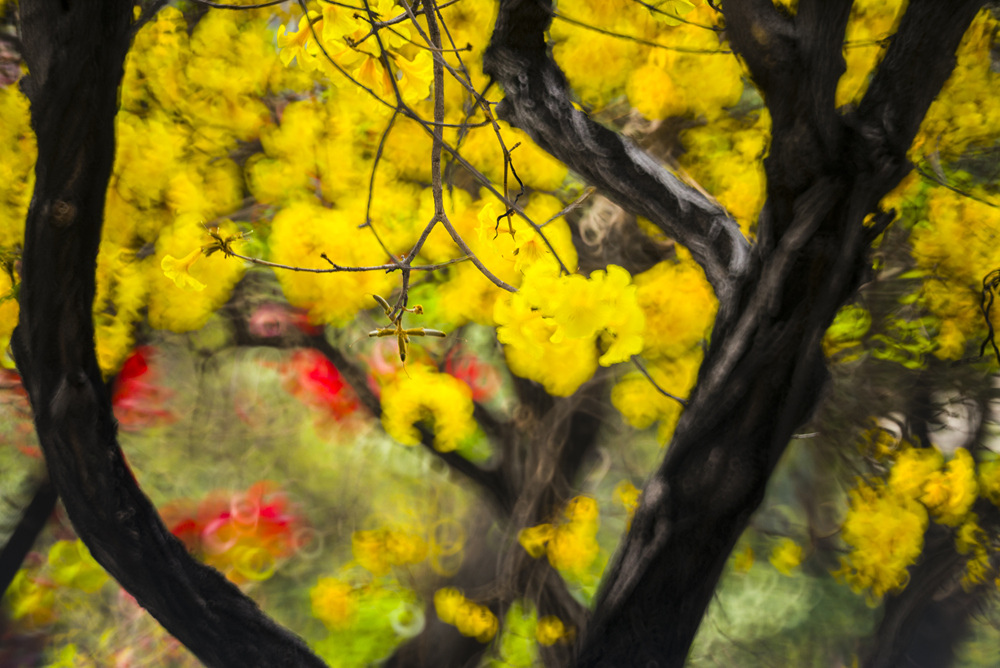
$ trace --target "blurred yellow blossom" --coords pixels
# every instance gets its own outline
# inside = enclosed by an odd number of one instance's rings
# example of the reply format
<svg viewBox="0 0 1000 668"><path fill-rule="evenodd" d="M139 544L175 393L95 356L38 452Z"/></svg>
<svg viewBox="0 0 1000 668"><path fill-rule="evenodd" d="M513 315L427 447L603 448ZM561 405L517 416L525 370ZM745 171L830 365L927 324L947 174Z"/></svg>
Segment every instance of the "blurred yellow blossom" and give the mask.
<svg viewBox="0 0 1000 668"><path fill-rule="evenodd" d="M481 643L489 642L496 634L499 627L499 623L496 617L490 609L466 598L457 588L441 588L435 592L434 599L435 611L438 617L445 623L455 626L464 636L476 638Z"/></svg>
<svg viewBox="0 0 1000 668"><path fill-rule="evenodd" d="M418 425L423 425L434 434L434 447L441 452L455 450L467 439L475 435L477 428L473 416L472 392L468 385L451 375L442 373L423 365L414 365L406 371L398 373L382 390L382 423L388 434L404 445L415 445L421 442Z"/></svg>
<svg viewBox="0 0 1000 668"><path fill-rule="evenodd" d="M799 566L803 558L803 547L789 538L782 538L773 549L769 557L770 562L774 568L784 575L791 575L792 571Z"/></svg>
<svg viewBox="0 0 1000 668"><path fill-rule="evenodd" d="M310 591L312 614L332 630L347 628L352 622L357 606L357 602L353 587L349 584L339 579L328 577L322 577Z"/></svg>
<svg viewBox="0 0 1000 668"><path fill-rule="evenodd" d="M591 565L600 550L596 540L597 531L599 524L599 511L596 500L590 497L578 496L569 502L563 512L564 521L553 524L547 523L523 529L518 534L518 541L532 557L538 558L547 553L550 564L557 569L580 575Z"/></svg>
<svg viewBox="0 0 1000 668"><path fill-rule="evenodd" d="M553 615L547 615L539 619L537 623L535 634L536 639L539 644L545 646L551 646L559 642L567 642L574 636L572 629L568 628L559 618Z"/></svg>

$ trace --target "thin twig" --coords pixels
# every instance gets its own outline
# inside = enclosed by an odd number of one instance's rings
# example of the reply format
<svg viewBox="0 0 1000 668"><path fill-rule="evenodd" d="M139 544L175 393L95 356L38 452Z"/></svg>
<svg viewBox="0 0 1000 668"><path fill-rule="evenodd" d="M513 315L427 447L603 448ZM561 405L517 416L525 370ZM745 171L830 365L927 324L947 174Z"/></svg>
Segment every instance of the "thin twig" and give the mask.
<svg viewBox="0 0 1000 668"><path fill-rule="evenodd" d="M227 255L249 262L256 265L297 272L323 274L330 273L382 271L390 272L404 269L410 271L433 271L442 269L448 266L469 260L469 257L462 257L435 264L410 266L402 263L365 266L344 266L333 263L326 254L322 253L320 257L330 264L332 268L308 268L281 264L243 255L230 251Z"/></svg>
<svg viewBox="0 0 1000 668"><path fill-rule="evenodd" d="M688 401L672 394L661 387L653 378L644 365L639 355L632 355L631 360L637 369L645 376L658 392L665 396L678 402L683 406L688 406Z"/></svg>

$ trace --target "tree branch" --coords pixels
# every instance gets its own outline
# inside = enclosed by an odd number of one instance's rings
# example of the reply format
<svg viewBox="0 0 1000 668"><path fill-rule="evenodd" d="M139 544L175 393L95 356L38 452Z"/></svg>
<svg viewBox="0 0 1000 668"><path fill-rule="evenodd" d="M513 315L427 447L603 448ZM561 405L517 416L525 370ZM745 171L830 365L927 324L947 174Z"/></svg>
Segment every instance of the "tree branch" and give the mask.
<svg viewBox="0 0 1000 668"><path fill-rule="evenodd" d="M912 168L906 154L931 103L937 96L954 69L957 49L966 31L978 11L985 4L984 0L957 0L953 2L938 2L934 0L914 0L909 3L896 32L890 39L890 44L858 108L859 132L872 146L872 153L876 159L875 170L895 186Z"/></svg>
<svg viewBox="0 0 1000 668"><path fill-rule="evenodd" d="M549 54L544 36L552 17L551 0L502 0L491 42L484 57L484 71L502 85L506 98L497 106L497 115L527 132L538 145L566 164L623 208L649 219L675 240L690 249L695 260L702 266L720 301L720 309L725 310L733 298L735 286L748 267L749 245L735 221L716 205L678 179L628 139L599 125L573 106L565 77Z"/></svg>
<svg viewBox="0 0 1000 668"><path fill-rule="evenodd" d="M55 508L57 499L56 493L47 477L38 483L29 504L25 507L14 531L0 552L0 597L6 591L25 559Z"/></svg>

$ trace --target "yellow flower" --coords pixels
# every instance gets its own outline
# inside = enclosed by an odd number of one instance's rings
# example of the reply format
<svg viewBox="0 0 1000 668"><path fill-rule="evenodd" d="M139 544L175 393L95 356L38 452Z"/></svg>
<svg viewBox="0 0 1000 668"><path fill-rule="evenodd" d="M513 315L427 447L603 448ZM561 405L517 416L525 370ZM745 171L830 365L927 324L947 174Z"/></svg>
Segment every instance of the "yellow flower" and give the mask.
<svg viewBox="0 0 1000 668"><path fill-rule="evenodd" d="M331 630L347 628L351 624L357 605L353 587L347 583L334 578L326 577L318 579L317 585L310 589L310 596L313 615L319 619Z"/></svg>
<svg viewBox="0 0 1000 668"><path fill-rule="evenodd" d="M614 488L614 497L620 501L625 508L627 515L627 523L630 528L632 519L639 503L639 499L641 495L641 491L634 486L629 480L623 480Z"/></svg>
<svg viewBox="0 0 1000 668"><path fill-rule="evenodd" d="M381 528L376 530L367 530L357 531L352 534L352 550L356 560L361 566L375 575L379 576L388 574L390 567L418 563L427 557L427 543L418 533L387 528Z"/></svg>
<svg viewBox="0 0 1000 668"><path fill-rule="evenodd" d="M550 524L546 523L533 527L529 527L521 530L518 534L518 541L533 558L539 558L545 554L547 544L554 534L554 527Z"/></svg>
<svg viewBox="0 0 1000 668"><path fill-rule="evenodd" d="M964 448L958 448L944 472L935 472L929 477L920 500L927 506L938 522L950 526L956 526L964 519L975 500L978 493L975 470L975 464L968 450Z"/></svg>
<svg viewBox="0 0 1000 668"><path fill-rule="evenodd" d="M37 579L29 576L26 570L22 569L17 572L8 588L5 599L14 620L26 618L33 626L40 626L48 624L56 618L55 606L55 588L52 583L47 583L40 578Z"/></svg>
<svg viewBox="0 0 1000 668"><path fill-rule="evenodd" d="M967 554L978 548L985 548L988 538L986 534L978 524L978 516L974 513L969 513L968 519L960 525L955 537L956 545L956 550L961 554Z"/></svg>
<svg viewBox="0 0 1000 668"><path fill-rule="evenodd" d="M792 570L799 566L803 558L803 548L799 545L789 538L783 538L772 551L769 560L776 570L785 575L791 575Z"/></svg>
<svg viewBox="0 0 1000 668"><path fill-rule="evenodd" d="M467 600L457 610L455 616L455 626L463 635L476 638L480 643L486 643L493 639L499 627L498 618L486 607Z"/></svg>
<svg viewBox="0 0 1000 668"><path fill-rule="evenodd" d="M1000 458L992 461L982 463L979 467L979 487L983 496L996 506L1000 506Z"/></svg>
<svg viewBox="0 0 1000 668"><path fill-rule="evenodd" d="M424 99L428 96L433 77L433 59L428 51L420 51L411 61L395 53L392 62L401 73L403 77L398 82L399 90L405 101L416 102Z"/></svg>
<svg viewBox="0 0 1000 668"><path fill-rule="evenodd" d="M421 441L417 424L423 424L435 434L434 447L443 452L455 450L465 441L475 435L477 428L473 416L473 403L468 385L448 374L443 374L423 366L415 366L406 373L399 373L382 391L382 423L389 435L404 445L416 445Z"/></svg>
<svg viewBox="0 0 1000 668"><path fill-rule="evenodd" d="M298 24L296 32L286 34L286 26L280 25L277 36L277 44L280 50L280 58L283 64L288 66L293 59L299 58L299 65L311 63L314 59L309 51L312 46L312 30L309 22L317 17L317 12L310 12L306 15L302 16Z"/></svg>
<svg viewBox="0 0 1000 668"><path fill-rule="evenodd" d="M55 543L50 550L48 556L48 563L51 570L53 581L60 586L76 588L88 593L95 593L110 579L105 570L98 564L80 539L74 541L62 540Z"/></svg>
<svg viewBox="0 0 1000 668"><path fill-rule="evenodd" d="M565 642L572 636L572 630L567 628L563 622L557 617L552 615L548 615L538 620L535 635L537 641L540 645L547 646L551 646L560 641Z"/></svg>
<svg viewBox="0 0 1000 668"><path fill-rule="evenodd" d="M434 598L435 611L439 619L445 623L455 626L464 636L476 638L480 642L485 643L490 641L496 634L499 627L499 623L495 615L486 607L469 600L457 589L449 587L440 589L435 593Z"/></svg>
<svg viewBox="0 0 1000 668"><path fill-rule="evenodd" d="M166 276L174 282L178 287L188 290L201 291L205 289L206 285L195 278L189 273L192 265L198 260L201 255L201 249L199 248L193 251L183 258L178 259L171 255L165 255L161 263L161 268Z"/></svg>
<svg viewBox="0 0 1000 668"><path fill-rule="evenodd" d="M520 292L497 299L494 311L498 340L504 344L509 367L513 373L542 383L550 394L564 396L571 394L594 373L598 363L605 366L627 360L642 349L642 331L646 321L636 299L636 289L627 270L611 264L606 271L594 271L589 278L580 275L558 276L550 266L535 264L525 272ZM597 359L598 336L606 351Z"/></svg>
<svg viewBox="0 0 1000 668"><path fill-rule="evenodd" d="M755 557L752 547L748 544L744 549L734 555L733 562L733 570L738 573L745 574L749 572L753 565Z"/></svg>
<svg viewBox="0 0 1000 668"><path fill-rule="evenodd" d="M590 497L580 496L570 500L563 513L567 521L554 525L548 523L523 529L518 534L518 541L532 557L538 558L547 553L550 564L557 569L579 574L586 570L597 556L599 549L596 539L596 535L599 524L599 510L596 500Z"/></svg>
<svg viewBox="0 0 1000 668"><path fill-rule="evenodd" d="M388 574L390 569L383 532L375 530L365 530L352 532L352 552L357 563L374 575L381 576Z"/></svg>
<svg viewBox="0 0 1000 668"><path fill-rule="evenodd" d="M873 603L889 591L900 591L908 581L907 568L916 561L923 548L923 539L928 520L926 507L910 497L902 495L878 483L872 484L860 480L858 486L849 492L850 507L842 526L842 538L851 548L851 552L841 562L841 568L833 574L857 592L867 590Z"/></svg>
<svg viewBox="0 0 1000 668"><path fill-rule="evenodd" d="M454 625L457 613L459 608L465 600L464 596L458 589L451 587L447 587L435 591L434 598L435 612L441 621Z"/></svg>

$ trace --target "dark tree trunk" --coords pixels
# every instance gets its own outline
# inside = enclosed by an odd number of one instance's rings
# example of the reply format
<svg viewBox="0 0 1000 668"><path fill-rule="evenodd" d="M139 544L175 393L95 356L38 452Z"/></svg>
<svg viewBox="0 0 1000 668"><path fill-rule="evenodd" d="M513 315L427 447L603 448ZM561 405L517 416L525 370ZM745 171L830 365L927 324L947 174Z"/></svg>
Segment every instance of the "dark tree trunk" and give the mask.
<svg viewBox="0 0 1000 668"><path fill-rule="evenodd" d="M572 105L565 79L552 59L544 37L552 12L551 0L503 0L483 68L504 87L505 98L497 112L625 208L645 216L690 249L716 291L720 305L709 348L696 385L661 466L647 484L630 531L605 576L593 618L581 644L580 666L682 666L727 558L762 498L768 481L793 432L817 406L826 376L821 338L836 312L854 293L868 265L868 245L891 221L891 214L878 214L874 228L863 225L867 215L878 212L878 202L911 168L904 156L928 107L954 66L954 52L982 0L942 3L935 0L913 0L856 113L834 108L835 87L844 67L841 53L850 0L801 0L795 18L782 15L769 0L734 0L724 5L730 43L744 59L772 114L772 144L766 164L767 199L752 248L734 234L734 222L620 137L594 123Z"/></svg>
<svg viewBox="0 0 1000 668"><path fill-rule="evenodd" d="M953 663L955 644L961 640L969 626L969 618L986 587L980 586L967 590L960 584L967 558L955 552L952 532L943 526L932 523L925 536L925 547L919 562L910 569L910 583L903 591L887 598L882 619L871 640L861 664L865 668L945 668Z"/></svg>
<svg viewBox="0 0 1000 668"><path fill-rule="evenodd" d="M206 664L213 666L323 666L298 638L271 622L256 605L218 572L195 561L165 527L152 505L139 489L118 447L110 399L96 360L92 316L96 257L101 234L105 197L114 157L114 123L125 56L132 38L132 1L23 0L20 8L23 55L31 73L22 84L31 104L31 117L38 144L35 190L27 218L20 298L20 322L11 342L34 411L36 427L53 487L63 501L75 529L100 564L159 621Z"/></svg>

